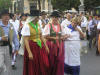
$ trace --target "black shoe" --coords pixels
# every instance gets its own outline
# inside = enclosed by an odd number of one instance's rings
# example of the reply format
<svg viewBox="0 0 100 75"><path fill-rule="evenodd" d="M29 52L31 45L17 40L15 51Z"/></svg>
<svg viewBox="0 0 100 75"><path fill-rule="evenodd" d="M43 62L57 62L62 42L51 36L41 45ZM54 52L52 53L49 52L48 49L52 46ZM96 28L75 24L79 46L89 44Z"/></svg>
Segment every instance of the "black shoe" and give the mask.
<svg viewBox="0 0 100 75"><path fill-rule="evenodd" d="M15 65L12 65L12 70L16 70L17 69Z"/></svg>

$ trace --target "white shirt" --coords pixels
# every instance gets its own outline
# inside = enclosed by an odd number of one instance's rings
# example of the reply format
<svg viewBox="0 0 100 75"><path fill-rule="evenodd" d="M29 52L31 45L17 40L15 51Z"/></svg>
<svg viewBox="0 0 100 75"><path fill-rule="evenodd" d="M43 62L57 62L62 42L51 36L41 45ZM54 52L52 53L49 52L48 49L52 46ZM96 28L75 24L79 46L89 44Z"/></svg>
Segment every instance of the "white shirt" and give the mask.
<svg viewBox="0 0 100 75"><path fill-rule="evenodd" d="M63 25L61 26L62 30L62 35L67 34L71 36L70 38L67 38L67 40L75 40L73 41L78 40L80 40L80 35L78 31L75 31L71 32L72 30L71 29L67 27L67 26L66 24L63 28ZM79 27L81 26L77 26L78 30L79 28L81 32L83 30Z"/></svg>
<svg viewBox="0 0 100 75"><path fill-rule="evenodd" d="M87 18L84 16L82 16L81 21L82 19L81 26L82 27L86 27L87 25Z"/></svg>
<svg viewBox="0 0 100 75"><path fill-rule="evenodd" d="M25 22L25 25L23 27L21 32L22 36L30 36L30 28L27 22ZM39 25L38 28L40 29Z"/></svg>
<svg viewBox="0 0 100 75"><path fill-rule="evenodd" d="M38 22L40 26L40 29L42 33L43 36L44 34L44 30L45 26L43 29L42 25L42 21L40 19L39 22ZM45 24L47 23L45 22L44 20Z"/></svg>
<svg viewBox="0 0 100 75"><path fill-rule="evenodd" d="M14 22L12 19L8 21L13 25L16 32L17 35L18 33L20 23L19 20L15 20Z"/></svg>
<svg viewBox="0 0 100 75"><path fill-rule="evenodd" d="M68 21L66 18L63 22L62 20L61 26L63 27L67 26L71 24L71 21Z"/></svg>
<svg viewBox="0 0 100 75"><path fill-rule="evenodd" d="M45 26L43 35L50 35L50 25L49 24ZM54 26L57 31L57 25L54 25Z"/></svg>
<svg viewBox="0 0 100 75"><path fill-rule="evenodd" d="M79 66L80 64L80 35L78 31L74 31L72 32L71 28L70 30L67 26L62 30L63 34L68 34L72 37L67 38L65 42L64 43L65 47L64 45L65 53L65 61L64 59L65 64L69 65L70 66ZM78 25L77 27L81 30L81 29Z"/></svg>
<svg viewBox="0 0 100 75"><path fill-rule="evenodd" d="M73 33L72 31L70 35L72 36L66 40L75 40L73 41L78 40L76 41L80 40L80 33L77 31L73 31ZM77 26L78 30L79 28L81 32L82 31L80 27L81 26Z"/></svg>
<svg viewBox="0 0 100 75"><path fill-rule="evenodd" d="M21 32L22 36L30 36L30 29L28 23L25 23L24 27L23 27Z"/></svg>

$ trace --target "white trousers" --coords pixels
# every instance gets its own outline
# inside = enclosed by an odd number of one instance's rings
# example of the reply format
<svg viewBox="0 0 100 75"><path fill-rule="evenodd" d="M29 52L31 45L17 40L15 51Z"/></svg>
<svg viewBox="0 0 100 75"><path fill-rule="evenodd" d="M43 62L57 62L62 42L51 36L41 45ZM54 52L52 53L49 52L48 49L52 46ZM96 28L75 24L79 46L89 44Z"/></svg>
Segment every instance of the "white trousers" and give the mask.
<svg viewBox="0 0 100 75"><path fill-rule="evenodd" d="M10 73L11 67L10 69L11 63L10 65L11 61L9 51L9 47L7 46L0 46L0 75L10 75Z"/></svg>

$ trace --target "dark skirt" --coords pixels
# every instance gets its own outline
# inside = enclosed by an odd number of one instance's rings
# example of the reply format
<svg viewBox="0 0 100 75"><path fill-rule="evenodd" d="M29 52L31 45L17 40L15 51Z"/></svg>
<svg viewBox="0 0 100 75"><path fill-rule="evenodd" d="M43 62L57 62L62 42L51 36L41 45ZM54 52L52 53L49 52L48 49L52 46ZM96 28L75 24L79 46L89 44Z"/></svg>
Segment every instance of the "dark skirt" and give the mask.
<svg viewBox="0 0 100 75"><path fill-rule="evenodd" d="M62 47L62 52L59 47L58 48L56 43L54 44L53 42L49 41L47 41L47 44L50 50L49 58L50 64L50 75L64 75L64 44L63 41L61 45Z"/></svg>
<svg viewBox="0 0 100 75"><path fill-rule="evenodd" d="M64 72L67 74L76 75L80 75L80 66L70 66L66 64L64 64Z"/></svg>
<svg viewBox="0 0 100 75"><path fill-rule="evenodd" d="M49 75L49 70L48 72L49 69L49 65L48 54L45 50L45 48L42 43L42 48L41 48L37 45L38 44L32 41L29 41L29 45L32 53L33 55L33 60L30 60L28 56L28 53L25 47L24 60L24 64L23 75Z"/></svg>

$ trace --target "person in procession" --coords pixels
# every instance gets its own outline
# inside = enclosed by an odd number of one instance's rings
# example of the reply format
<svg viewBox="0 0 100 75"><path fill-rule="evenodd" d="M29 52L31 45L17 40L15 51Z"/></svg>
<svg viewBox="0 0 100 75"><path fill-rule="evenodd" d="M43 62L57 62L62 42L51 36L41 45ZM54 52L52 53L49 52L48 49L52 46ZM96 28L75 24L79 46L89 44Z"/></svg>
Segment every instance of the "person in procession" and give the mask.
<svg viewBox="0 0 100 75"><path fill-rule="evenodd" d="M46 17L46 12L44 11L42 11L41 14L39 21L40 28L42 33L43 34L45 26L46 24L47 26L48 20Z"/></svg>
<svg viewBox="0 0 100 75"><path fill-rule="evenodd" d="M71 22L73 22L71 24L67 26L67 24L64 30L63 28L63 32L65 31L64 35L65 34L69 35L70 36L66 38L64 43L65 55L65 61L63 62L65 62L64 66L64 70L65 74L78 75L80 75L80 47L81 49L80 42L80 37L83 37L84 39L85 36L80 27L78 24L78 19L77 18L73 18Z"/></svg>
<svg viewBox="0 0 100 75"><path fill-rule="evenodd" d="M10 13L10 17L11 19L9 21L13 26L15 30L17 35L18 36L19 23L19 20L16 19L16 14L14 14ZM15 46L13 42L12 44L12 50L11 54L12 58L12 63L11 61L12 69L15 70L16 68L15 64L16 62L16 58L17 54L15 52ZM17 38L18 38L18 37L17 37Z"/></svg>
<svg viewBox="0 0 100 75"><path fill-rule="evenodd" d="M10 55L9 51L10 53L12 46L12 42L15 46L15 50L14 48L15 51L14 51L17 55L19 48L19 43L16 32L12 24L10 22L9 24L9 19L10 19L8 10L4 9L5 10L2 10L1 14L0 29L0 75L10 75L10 72L11 68L10 70L11 63L10 65L11 61Z"/></svg>
<svg viewBox="0 0 100 75"><path fill-rule="evenodd" d="M71 24L71 14L69 13L66 14L66 19L63 21L62 21L61 25L64 30L64 26L65 28L67 24L67 26Z"/></svg>
<svg viewBox="0 0 100 75"><path fill-rule="evenodd" d="M48 46L47 46L45 41L43 37L42 39L42 33L41 35L40 28L38 23L39 17L39 11L33 11L32 13L31 11L31 16L27 18L29 19L26 20L26 22L23 28L21 33L24 38L25 51L24 52L24 62L23 75L49 75L49 71L48 70L49 66L48 55L49 51ZM36 14L33 14L34 13Z"/></svg>
<svg viewBox="0 0 100 75"><path fill-rule="evenodd" d="M27 14L22 14L20 17L20 25L18 33L19 34L20 46L18 54L23 56L24 54L24 39L22 35L21 34L22 28L24 27L26 20L28 16Z"/></svg>
<svg viewBox="0 0 100 75"><path fill-rule="evenodd" d="M45 26L44 32L44 36L45 36L47 40L47 44L49 48L50 52L49 55L50 69L50 75L64 75L64 48L63 37L65 37L60 34L62 33L60 24L59 19L60 16L58 11L53 11L51 15L51 19L49 23Z"/></svg>

